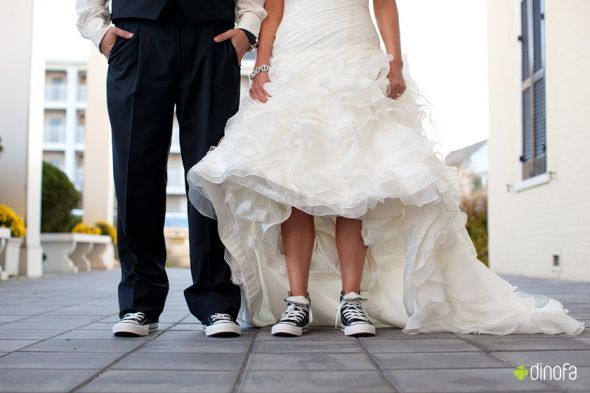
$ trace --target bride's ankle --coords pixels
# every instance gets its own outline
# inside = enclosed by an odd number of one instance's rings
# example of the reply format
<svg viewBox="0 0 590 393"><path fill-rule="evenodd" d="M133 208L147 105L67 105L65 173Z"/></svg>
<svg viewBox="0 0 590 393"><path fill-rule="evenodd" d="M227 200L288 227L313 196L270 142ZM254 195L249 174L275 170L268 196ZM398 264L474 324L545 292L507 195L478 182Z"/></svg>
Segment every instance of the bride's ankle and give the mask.
<svg viewBox="0 0 590 393"><path fill-rule="evenodd" d="M288 296L291 297L301 296L309 299L309 292L307 291L293 291L289 290L288 292Z"/></svg>

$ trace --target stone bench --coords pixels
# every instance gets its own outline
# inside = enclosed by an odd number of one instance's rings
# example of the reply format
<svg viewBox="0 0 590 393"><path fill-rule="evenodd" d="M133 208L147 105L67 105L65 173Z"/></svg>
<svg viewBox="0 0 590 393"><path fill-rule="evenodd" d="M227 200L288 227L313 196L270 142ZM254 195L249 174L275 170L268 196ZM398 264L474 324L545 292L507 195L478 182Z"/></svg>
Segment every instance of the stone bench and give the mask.
<svg viewBox="0 0 590 393"><path fill-rule="evenodd" d="M112 269L114 265L114 249L112 240L109 236L103 235L95 235L75 233L45 233L41 235L41 242L45 258L43 265L43 273L68 273L75 274L81 271L102 270Z"/></svg>

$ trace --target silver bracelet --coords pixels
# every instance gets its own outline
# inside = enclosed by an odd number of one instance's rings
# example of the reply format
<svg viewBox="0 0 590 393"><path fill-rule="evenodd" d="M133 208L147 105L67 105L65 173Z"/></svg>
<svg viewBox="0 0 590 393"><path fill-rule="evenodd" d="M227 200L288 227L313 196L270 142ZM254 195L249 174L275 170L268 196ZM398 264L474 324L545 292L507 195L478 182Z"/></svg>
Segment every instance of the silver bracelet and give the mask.
<svg viewBox="0 0 590 393"><path fill-rule="evenodd" d="M263 72L269 72L270 68L270 65L266 64L262 64L254 68L254 69L250 75L250 80L252 80L259 74Z"/></svg>

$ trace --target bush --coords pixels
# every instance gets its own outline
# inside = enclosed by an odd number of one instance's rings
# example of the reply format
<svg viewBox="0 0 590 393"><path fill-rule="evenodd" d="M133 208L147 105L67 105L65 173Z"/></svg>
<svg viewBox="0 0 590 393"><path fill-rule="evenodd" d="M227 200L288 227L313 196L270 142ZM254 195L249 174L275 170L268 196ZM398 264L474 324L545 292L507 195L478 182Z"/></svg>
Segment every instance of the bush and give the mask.
<svg viewBox="0 0 590 393"><path fill-rule="evenodd" d="M117 233L116 228L112 225L104 221L100 221L94 224L100 230L100 234L102 235L106 235L110 236L114 245L118 244L117 243Z"/></svg>
<svg viewBox="0 0 590 393"><path fill-rule="evenodd" d="M72 215L72 211L78 204L80 197L79 193L64 173L56 167L44 161L43 166L42 191L42 223L41 228L42 232L55 232L59 233L68 232L74 227L79 219Z"/></svg>
<svg viewBox="0 0 590 393"><path fill-rule="evenodd" d="M487 266L489 262L488 257L488 238L487 215L487 196L485 192L479 191L462 198L462 209L468 216L468 220L466 226L468 232L475 246L479 259Z"/></svg>
<svg viewBox="0 0 590 393"><path fill-rule="evenodd" d="M0 204L0 227L10 228L12 237L24 237L26 234L26 228L23 219L18 215L12 209L5 205Z"/></svg>

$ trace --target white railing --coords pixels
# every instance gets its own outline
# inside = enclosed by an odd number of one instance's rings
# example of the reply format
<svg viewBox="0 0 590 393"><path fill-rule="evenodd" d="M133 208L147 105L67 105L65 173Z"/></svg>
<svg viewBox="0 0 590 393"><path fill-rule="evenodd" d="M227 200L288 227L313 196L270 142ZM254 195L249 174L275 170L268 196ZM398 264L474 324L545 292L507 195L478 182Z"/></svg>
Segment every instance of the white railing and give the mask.
<svg viewBox="0 0 590 393"><path fill-rule="evenodd" d="M85 126L81 125L80 125L76 128L75 143L78 144L84 144L85 142Z"/></svg>
<svg viewBox="0 0 590 393"><path fill-rule="evenodd" d="M180 169L175 168L171 168L173 169L168 169L168 180L167 187L170 189L179 189L184 190L185 185L184 180L184 171L181 167Z"/></svg>
<svg viewBox="0 0 590 393"><path fill-rule="evenodd" d="M65 143L65 126L58 126L46 124L44 128L44 143Z"/></svg>
<svg viewBox="0 0 590 393"><path fill-rule="evenodd" d="M82 190L83 189L84 179L84 168L76 168L74 172L74 177L73 182L75 186L78 190Z"/></svg>
<svg viewBox="0 0 590 393"><path fill-rule="evenodd" d="M45 91L45 100L54 102L57 101L65 101L67 96L67 92L65 84L47 84Z"/></svg>
<svg viewBox="0 0 590 393"><path fill-rule="evenodd" d="M77 99L78 102L86 102L87 100L87 86L84 84L78 86Z"/></svg>

